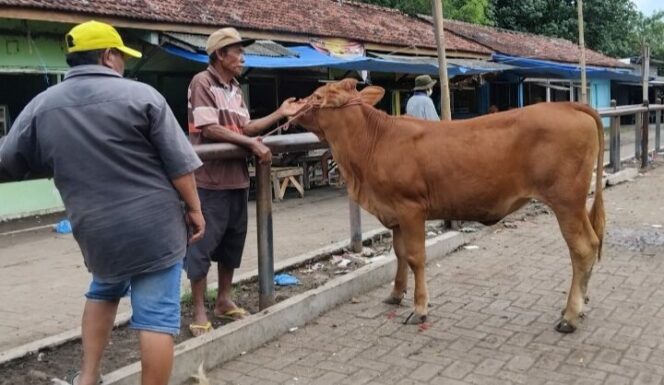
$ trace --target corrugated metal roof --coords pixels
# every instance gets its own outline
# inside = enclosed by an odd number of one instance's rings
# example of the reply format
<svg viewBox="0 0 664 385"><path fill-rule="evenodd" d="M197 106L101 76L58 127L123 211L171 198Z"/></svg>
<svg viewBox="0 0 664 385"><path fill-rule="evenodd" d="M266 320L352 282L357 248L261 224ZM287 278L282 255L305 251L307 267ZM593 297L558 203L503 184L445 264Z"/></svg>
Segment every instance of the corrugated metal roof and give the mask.
<svg viewBox="0 0 664 385"><path fill-rule="evenodd" d="M447 61L448 65L452 65L465 68L489 70L502 71L513 69L514 67L510 65L483 60L471 59L448 58ZM422 64L438 66L438 60L436 57L424 56L408 56L383 54L371 52L372 55L385 60L396 61L413 64Z"/></svg>
<svg viewBox="0 0 664 385"><path fill-rule="evenodd" d="M204 52L208 35L192 34L172 32L166 32L161 34L161 42L165 41L178 47L186 50L193 51ZM297 53L271 40L258 40L245 48L245 54L250 55L272 57L298 57Z"/></svg>

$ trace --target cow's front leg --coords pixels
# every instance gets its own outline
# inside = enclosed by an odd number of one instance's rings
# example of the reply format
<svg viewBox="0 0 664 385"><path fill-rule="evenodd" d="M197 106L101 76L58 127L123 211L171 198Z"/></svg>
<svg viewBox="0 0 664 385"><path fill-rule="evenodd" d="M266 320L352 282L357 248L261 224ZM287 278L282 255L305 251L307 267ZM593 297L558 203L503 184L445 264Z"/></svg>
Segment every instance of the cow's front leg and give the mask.
<svg viewBox="0 0 664 385"><path fill-rule="evenodd" d="M408 276L408 267L407 256L402 235L401 230L398 226L393 229L393 246L398 263L397 270L395 277L393 290L390 294L384 301L385 303L390 304L399 305L402 301L407 290Z"/></svg>
<svg viewBox="0 0 664 385"><path fill-rule="evenodd" d="M406 319L404 323L411 324L417 324L422 323L426 320L428 311L428 293L426 284L425 267L425 224L424 215L416 209L410 209L403 214L399 221L402 239L407 262L414 274L415 280L414 300L415 304L414 312Z"/></svg>

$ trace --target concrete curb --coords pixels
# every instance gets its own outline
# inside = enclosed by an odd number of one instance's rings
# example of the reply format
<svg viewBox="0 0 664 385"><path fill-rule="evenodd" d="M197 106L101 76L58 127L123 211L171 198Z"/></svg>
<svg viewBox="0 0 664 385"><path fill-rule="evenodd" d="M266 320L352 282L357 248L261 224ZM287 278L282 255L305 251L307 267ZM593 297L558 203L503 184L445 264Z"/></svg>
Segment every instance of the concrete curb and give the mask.
<svg viewBox="0 0 664 385"><path fill-rule="evenodd" d="M241 321L237 321L198 338L185 341L175 347L175 362L170 384L181 384L188 380L202 362L209 368L215 367L282 335L294 326L301 326L313 320L321 314L354 297L393 280L396 267L396 259L392 252L386 258L361 268L341 277L333 279L320 287L295 296L259 313L252 315ZM427 260L430 263L439 259L466 243L467 236L458 232L448 232L426 241ZM140 363L135 363L103 376L105 385L132 385L140 382Z"/></svg>
<svg viewBox="0 0 664 385"><path fill-rule="evenodd" d="M604 189L607 187L616 185L621 183L630 181L637 177L639 173L639 169L635 168L625 168L615 173L607 174L603 176L603 185ZM594 175L591 181L590 189L589 193L594 193L595 189L595 180Z"/></svg>
<svg viewBox="0 0 664 385"><path fill-rule="evenodd" d="M0 365L8 362L40 351L47 348L53 348L74 340L81 338L81 328L77 327L58 334L54 335L0 352ZM345 249L349 244L350 240L346 240L337 242L316 250L283 260L275 263L275 272L276 272L311 261L315 261L328 255L339 253ZM382 237L391 232L386 229L377 229L363 233L362 237L363 241L374 239L378 237ZM256 272L248 272L234 276L233 283L239 283L253 280L258 277ZM131 317L131 312L129 311L116 315L115 326L122 326L128 323ZM217 283L213 282L208 285L208 288L212 289L216 288Z"/></svg>

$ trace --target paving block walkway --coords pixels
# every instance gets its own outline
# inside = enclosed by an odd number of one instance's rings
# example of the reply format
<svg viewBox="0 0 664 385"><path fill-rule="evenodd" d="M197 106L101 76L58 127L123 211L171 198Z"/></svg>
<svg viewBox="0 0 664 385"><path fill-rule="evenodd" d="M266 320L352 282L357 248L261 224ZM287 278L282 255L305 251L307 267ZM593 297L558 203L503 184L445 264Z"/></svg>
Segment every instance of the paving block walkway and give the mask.
<svg viewBox="0 0 664 385"><path fill-rule="evenodd" d="M343 304L303 327L221 366L208 373L212 384L372 384L434 384L453 385L472 384L583 385L664 384L664 228L664 166L630 183L617 186L605 192L608 222L602 261L595 269L589 288L590 302L586 307L587 319L575 334L562 335L552 329L565 302L571 276L570 260L553 214L546 214L516 222L516 229L497 225L489 229L489 234L476 241L477 250L463 249L428 267L427 274L431 300L430 323L428 329L401 324L412 304L411 298L400 308L379 303L390 291L389 284L356 299L360 302Z"/></svg>

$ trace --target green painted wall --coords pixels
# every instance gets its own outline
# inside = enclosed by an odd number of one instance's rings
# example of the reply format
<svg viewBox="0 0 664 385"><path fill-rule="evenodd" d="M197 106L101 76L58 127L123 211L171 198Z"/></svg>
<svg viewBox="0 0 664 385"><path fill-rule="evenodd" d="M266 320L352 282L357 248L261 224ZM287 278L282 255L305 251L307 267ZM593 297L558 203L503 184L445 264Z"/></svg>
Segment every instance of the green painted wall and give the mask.
<svg viewBox="0 0 664 385"><path fill-rule="evenodd" d="M51 179L36 180L12 183L6 183L0 184L0 220L3 220L65 210L60 195Z"/></svg>
<svg viewBox="0 0 664 385"><path fill-rule="evenodd" d="M22 71L37 72L65 72L68 67L65 61L65 50L63 38L50 35L34 36L29 36L26 34L19 34L8 33L0 35L0 72L18 72Z"/></svg>

